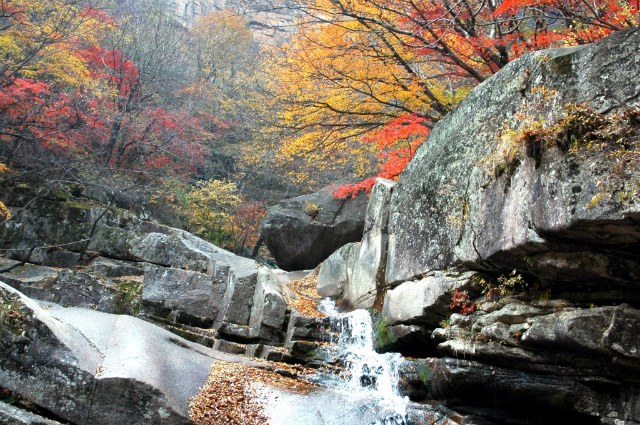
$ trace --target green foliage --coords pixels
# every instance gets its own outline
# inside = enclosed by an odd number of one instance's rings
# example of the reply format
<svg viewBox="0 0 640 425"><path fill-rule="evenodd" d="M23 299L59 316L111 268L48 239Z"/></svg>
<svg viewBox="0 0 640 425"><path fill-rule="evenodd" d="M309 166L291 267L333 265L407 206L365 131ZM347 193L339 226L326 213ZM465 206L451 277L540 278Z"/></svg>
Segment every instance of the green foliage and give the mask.
<svg viewBox="0 0 640 425"><path fill-rule="evenodd" d="M418 375L420 379L425 386L429 384L429 382L433 376L435 374L434 373L433 369L429 367L424 364L419 364L418 369Z"/></svg>
<svg viewBox="0 0 640 425"><path fill-rule="evenodd" d="M524 292L532 289L530 284L514 269L508 276L502 275L494 281L486 279L482 279L478 282L483 289L481 293L486 295L489 300L496 300L508 294L514 294Z"/></svg>
<svg viewBox="0 0 640 425"><path fill-rule="evenodd" d="M127 305L131 306L135 315L139 314L141 307L142 283L143 283L141 279L133 279L125 277L117 279L122 282L118 285L118 289L126 295L122 301L123 307Z"/></svg>
<svg viewBox="0 0 640 425"><path fill-rule="evenodd" d="M375 345L377 349L381 349L386 347L394 343L398 340L398 336L392 330L388 319L384 317L381 313L375 313L374 318L373 325Z"/></svg>

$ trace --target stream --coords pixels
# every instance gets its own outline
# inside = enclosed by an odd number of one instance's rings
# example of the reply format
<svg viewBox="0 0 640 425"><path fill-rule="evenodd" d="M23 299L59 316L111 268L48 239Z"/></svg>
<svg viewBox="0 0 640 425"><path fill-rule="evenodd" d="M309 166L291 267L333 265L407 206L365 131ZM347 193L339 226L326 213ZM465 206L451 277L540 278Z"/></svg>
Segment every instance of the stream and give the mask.
<svg viewBox="0 0 640 425"><path fill-rule="evenodd" d="M315 379L319 386L310 388L305 392L291 392L284 390L271 391L264 402L265 412L270 418L269 425L346 425L406 425L408 398L399 395L397 389L397 367L401 357L398 353L380 354L374 350L371 318L366 310L358 310L347 313L339 313L333 303L327 300L321 304L320 310L327 315L326 339L330 346L331 357L337 359L341 367L319 372Z"/></svg>

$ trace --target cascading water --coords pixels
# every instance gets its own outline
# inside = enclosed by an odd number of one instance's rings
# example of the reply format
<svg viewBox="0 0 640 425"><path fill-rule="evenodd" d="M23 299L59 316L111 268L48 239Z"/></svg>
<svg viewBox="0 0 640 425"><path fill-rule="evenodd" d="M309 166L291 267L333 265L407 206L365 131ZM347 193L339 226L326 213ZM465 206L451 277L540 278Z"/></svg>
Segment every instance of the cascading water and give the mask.
<svg viewBox="0 0 640 425"><path fill-rule="evenodd" d="M370 314L364 310L357 310L347 313L339 313L331 300L324 300L320 306L320 310L327 315L331 331L327 333L328 342L332 343L335 348L335 356L339 359L343 369L340 380L336 380L334 384L337 388L346 392L354 397L371 398L373 403L385 413L374 423L377 425L406 425L406 410L408 399L399 395L397 387L398 377L398 366L401 356L396 353L379 354L375 351L373 341L373 329Z"/></svg>

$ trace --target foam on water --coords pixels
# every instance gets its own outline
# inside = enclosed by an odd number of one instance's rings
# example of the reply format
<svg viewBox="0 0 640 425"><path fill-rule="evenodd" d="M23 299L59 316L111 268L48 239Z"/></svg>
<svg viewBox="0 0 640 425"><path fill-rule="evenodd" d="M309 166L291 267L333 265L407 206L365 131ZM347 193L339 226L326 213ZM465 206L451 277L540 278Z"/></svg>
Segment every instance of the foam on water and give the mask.
<svg viewBox="0 0 640 425"><path fill-rule="evenodd" d="M333 334L328 334L329 341L335 345L336 357L339 358L344 369L341 380L335 380L335 386L355 397L369 397L377 403L385 412L384 417L376 421L375 425L406 425L406 409L409 398L400 396L398 390L398 367L401 357L398 353L391 353L381 354L376 352L374 348L372 320L367 310L357 310L347 313L339 313L331 300L326 300L321 303L320 308L329 318Z"/></svg>

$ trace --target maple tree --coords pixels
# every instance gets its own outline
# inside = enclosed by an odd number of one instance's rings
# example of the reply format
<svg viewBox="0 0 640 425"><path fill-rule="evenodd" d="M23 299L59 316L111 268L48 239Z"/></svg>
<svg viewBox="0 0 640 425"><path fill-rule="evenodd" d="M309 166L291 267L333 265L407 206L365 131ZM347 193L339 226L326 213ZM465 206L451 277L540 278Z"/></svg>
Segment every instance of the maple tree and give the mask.
<svg viewBox="0 0 640 425"><path fill-rule="evenodd" d="M489 2L478 0L440 1L424 0L300 0L296 3L304 15L300 23L301 30L274 61L281 76L271 87L283 111L279 125L293 132L285 141L281 154L293 164L298 157L310 158L320 170L336 164L342 166L371 162L372 147L367 148L368 133L378 131L403 115L412 114L424 119L423 126L430 127L447 113L475 85L485 80L518 56L533 50L593 42L612 32L639 23L637 2L624 0L570 1L540 0L512 0ZM378 164L394 157L384 154ZM357 165L351 165L352 171L361 172Z"/></svg>

